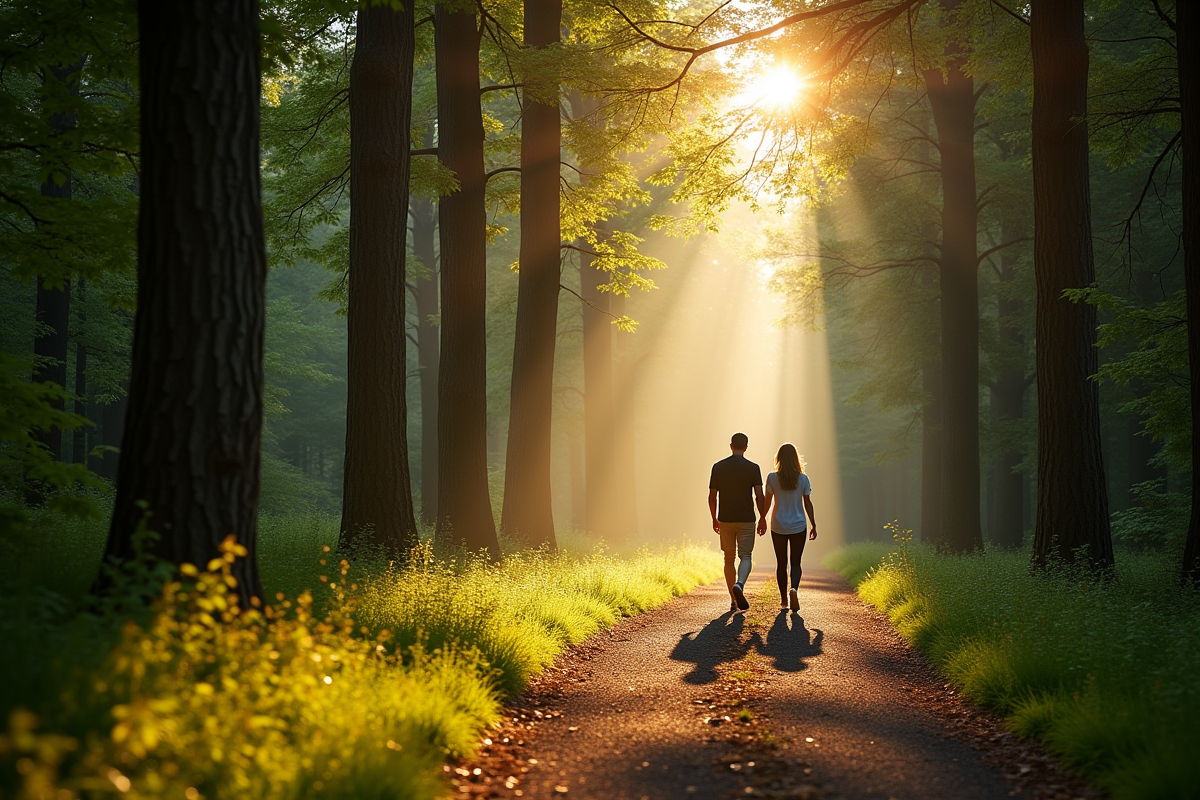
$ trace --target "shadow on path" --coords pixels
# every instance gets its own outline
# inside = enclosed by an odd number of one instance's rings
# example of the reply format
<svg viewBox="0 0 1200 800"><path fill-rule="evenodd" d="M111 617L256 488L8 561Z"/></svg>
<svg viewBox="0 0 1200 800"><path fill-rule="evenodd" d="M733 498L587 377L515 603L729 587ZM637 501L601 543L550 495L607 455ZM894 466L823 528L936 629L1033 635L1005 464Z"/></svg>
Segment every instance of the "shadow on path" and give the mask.
<svg viewBox="0 0 1200 800"><path fill-rule="evenodd" d="M807 669L806 659L822 654L824 633L818 629L807 629L801 616L780 609L764 640L754 633L754 645L758 652L774 660L773 667L782 672L797 672Z"/></svg>
<svg viewBox="0 0 1200 800"><path fill-rule="evenodd" d="M752 642L740 640L744 624L743 614L726 612L705 626L698 632L689 632L682 635L670 655L671 660L694 664L693 670L682 678L685 683L698 685L712 683L718 679L716 669L719 665L743 658L751 650Z"/></svg>

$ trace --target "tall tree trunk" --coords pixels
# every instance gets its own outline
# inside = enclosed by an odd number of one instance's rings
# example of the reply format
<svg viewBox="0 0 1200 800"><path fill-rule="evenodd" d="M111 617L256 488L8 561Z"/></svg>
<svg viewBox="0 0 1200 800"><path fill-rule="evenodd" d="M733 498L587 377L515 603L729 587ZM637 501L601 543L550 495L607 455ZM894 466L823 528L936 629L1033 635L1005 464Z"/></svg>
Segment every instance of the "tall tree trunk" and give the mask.
<svg viewBox="0 0 1200 800"><path fill-rule="evenodd" d="M88 415L87 384L86 312L84 304L86 289L85 279L80 278L78 282L77 309L76 362L74 380L74 413L86 419ZM89 425L83 425L73 432L72 462L78 464L87 464Z"/></svg>
<svg viewBox="0 0 1200 800"><path fill-rule="evenodd" d="M1182 123L1183 170L1183 233L1191 397L1192 439L1192 509L1182 568L1182 580L1187 583L1200 582L1200 503L1195 502L1200 495L1200 57L1195 49L1200 46L1200 11L1193 2L1176 3L1176 37Z"/></svg>
<svg viewBox="0 0 1200 800"><path fill-rule="evenodd" d="M65 389L67 382L67 363L69 347L70 291L70 279L65 280L60 286L55 286L40 276L37 281L36 308L36 319L39 329L44 331L35 334L33 380L39 383L51 383ZM63 432L58 426L37 432L37 439L50 453L55 460L61 460L63 453ZM62 186L54 186L48 181L42 188L42 195L70 199L70 179ZM65 408L62 399L53 401L54 408L61 411Z"/></svg>
<svg viewBox="0 0 1200 800"><path fill-rule="evenodd" d="M434 524L437 518L438 496L438 379L439 361L438 328L433 320L437 317L439 305L438 292L437 257L435 245L437 210L435 203L431 199L414 196L410 201L413 237L413 253L428 273L427 277L415 278L411 281L417 319L416 330L421 398L421 519L427 524ZM433 147L432 132L424 146Z"/></svg>
<svg viewBox="0 0 1200 800"><path fill-rule="evenodd" d="M941 548L943 530L941 524L943 460L942 423L942 373L940 356L941 344L939 330L932 330L927 345L930 358L922 364L922 388L926 398L922 408L922 473L921 496L921 541ZM937 280L937 273L933 268L922 272L922 285L930 289ZM933 241L932 224L922 226L923 236L928 243Z"/></svg>
<svg viewBox="0 0 1200 800"><path fill-rule="evenodd" d="M365 543L401 558L418 542L409 474L406 389L405 268L411 141L410 127L414 49L414 14L411 2L398 8L388 4L365 5L357 13L356 43L350 74L350 119L351 125L347 417L341 546Z"/></svg>
<svg viewBox="0 0 1200 800"><path fill-rule="evenodd" d="M117 452L110 450L104 451L98 465L93 469L101 476L115 483L118 474L119 452L123 438L125 418L128 401L128 393L124 393L101 409L101 444L108 448L114 448Z"/></svg>
<svg viewBox="0 0 1200 800"><path fill-rule="evenodd" d="M640 362L633 359L626 342L624 357L617 360L614 347L613 376L613 427L608 459L609 490L612 503L610 510L612 522L617 538L630 541L638 534L636 462L637 439L636 434L636 402L638 369ZM609 310L617 317L624 316L626 308L625 296L609 295Z"/></svg>
<svg viewBox="0 0 1200 800"><path fill-rule="evenodd" d="M967 58L952 46L944 77L940 70L928 70L924 75L937 130L941 162L942 200L942 239L940 265L940 300L942 360L942 428L943 450L942 500L940 546L957 553L981 548L979 429L979 345L977 207L974 151L975 103L973 79L964 73ZM943 0L942 9L953 13L961 0Z"/></svg>
<svg viewBox="0 0 1200 800"><path fill-rule="evenodd" d="M1112 565L1113 559L1099 422L1098 386L1090 377L1097 372L1096 307L1086 303L1072 303L1061 296L1066 289L1088 287L1094 280L1088 163L1087 104L1088 53L1084 33L1084 0L1034 0L1031 17L1034 95L1032 121L1032 157L1034 188L1038 426L1038 493L1035 528L1034 565L1040 569L1054 562L1073 562L1082 547L1091 566L1102 568Z"/></svg>
<svg viewBox="0 0 1200 800"><path fill-rule="evenodd" d="M263 398L263 347L266 265L259 162L260 52L257 3L252 0L194 0L170 3L142 0L139 4L141 124L141 191L138 236L138 290L129 399L106 560L126 561L134 554L134 536L147 508L149 527L162 535L152 550L173 563L205 564L220 554L219 545L231 533L250 553L232 565L242 603L262 594L255 554Z"/></svg>
<svg viewBox="0 0 1200 800"><path fill-rule="evenodd" d="M1006 447L997 457L995 463L992 542L996 545L1005 548L1019 548L1024 536L1024 476L1015 471L1022 460L1021 454ZM1024 371L1015 364L1006 364L997 377L992 388L992 407L995 420L1002 426L1023 418L1025 396L1028 384ZM1006 296L1006 288L1015 280L1012 248L1007 248L1000 253L1000 295L998 303L999 339L1007 355L1023 349L1024 339L1018 327L1017 317L1021 309L1021 302ZM1010 242L1017 234L1012 224L1002 220L1001 242Z"/></svg>
<svg viewBox="0 0 1200 800"><path fill-rule="evenodd" d="M438 492L437 539L441 545L462 546L473 551L486 549L494 560L501 557L490 501L487 460L486 340L486 226L484 144L479 79L479 51L481 31L473 11L452 11L439 4L435 10L435 36L439 160L456 175L460 188L438 201L440 254L441 316L441 347L438 377L438 485L448 490Z"/></svg>
<svg viewBox="0 0 1200 800"><path fill-rule="evenodd" d="M37 283L35 319L41 332L35 333L33 379L37 383L53 383L66 390L69 340L70 300L70 279L63 276L38 276ZM69 170L59 170L41 184L41 196L69 203L72 197L72 176ZM79 73L83 65L82 59L72 65L59 64L52 68L45 78L46 82L67 83L72 94L78 94ZM56 461L63 458L63 431L55 427L37 432L37 439L51 454ZM77 115L73 113L52 113L49 118L49 126L54 135L61 135L77 125ZM31 487L30 499L41 500L41 487ZM55 400L53 406L58 410L64 410L63 400Z"/></svg>
<svg viewBox="0 0 1200 800"><path fill-rule="evenodd" d="M502 528L532 546L556 547L551 499L551 435L554 361L560 285L560 170L561 129L557 82L543 81L534 87L526 87L522 112L519 282L515 332ZM524 0L524 42L527 47L544 48L559 42L562 11L562 0Z"/></svg>
<svg viewBox="0 0 1200 800"><path fill-rule="evenodd" d="M613 327L609 309L609 293L599 291L598 286L607 283L608 275L596 266L594 258L586 253L580 253L581 295L583 299L583 352L584 398L585 528L592 535L611 539L618 533L612 512L619 499L613 496L613 446L614 418ZM602 239L608 228L604 223L596 223L595 229Z"/></svg>
<svg viewBox="0 0 1200 800"><path fill-rule="evenodd" d="M1142 434L1144 422L1139 415L1129 414L1127 418L1127 484L1131 490L1127 499L1129 505L1137 505L1138 501L1132 491L1132 487L1165 477L1162 471L1151 462L1158 451L1158 446L1150 436ZM1146 308L1154 306L1155 294L1154 285L1155 273L1145 270L1141 270L1135 273L1135 282L1138 301ZM1148 390L1141 379L1135 379L1130 382L1129 387L1133 397L1144 397Z"/></svg>

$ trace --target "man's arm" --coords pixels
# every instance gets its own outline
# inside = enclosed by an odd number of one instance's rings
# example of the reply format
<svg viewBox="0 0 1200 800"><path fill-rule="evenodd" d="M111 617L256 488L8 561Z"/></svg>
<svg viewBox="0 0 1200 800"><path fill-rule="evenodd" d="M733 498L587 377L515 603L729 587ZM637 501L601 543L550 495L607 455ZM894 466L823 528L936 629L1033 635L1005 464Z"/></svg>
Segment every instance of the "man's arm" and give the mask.
<svg viewBox="0 0 1200 800"><path fill-rule="evenodd" d="M710 487L708 497L708 504L712 520L712 524L714 532L719 532L719 524L717 520L717 502L718 490Z"/></svg>
<svg viewBox="0 0 1200 800"><path fill-rule="evenodd" d="M767 526L766 518L772 502L765 496L761 484L754 487L755 500L759 513L759 518L757 526L757 533L764 536Z"/></svg>
<svg viewBox="0 0 1200 800"><path fill-rule="evenodd" d="M811 528L809 538L811 541L817 537L817 524L815 518L815 514L810 495L807 494L803 496L803 503L806 511L811 522Z"/></svg>

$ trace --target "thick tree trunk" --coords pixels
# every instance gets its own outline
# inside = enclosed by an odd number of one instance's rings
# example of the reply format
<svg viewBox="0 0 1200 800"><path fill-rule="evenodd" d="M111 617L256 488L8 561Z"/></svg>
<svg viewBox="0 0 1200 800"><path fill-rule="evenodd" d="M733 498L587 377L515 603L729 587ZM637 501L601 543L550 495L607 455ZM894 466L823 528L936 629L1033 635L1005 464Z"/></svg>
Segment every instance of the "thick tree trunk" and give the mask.
<svg viewBox="0 0 1200 800"><path fill-rule="evenodd" d="M262 421L266 259L261 204L259 132L260 56L257 3L252 0L195 0L171 3L140 1L141 191L138 238L138 286L129 399L106 560L125 561L133 556L135 531L143 520L162 536L151 550L171 562L203 566L220 554L219 545L231 533L250 553L232 565L242 603L262 594L255 554Z"/></svg>
<svg viewBox="0 0 1200 800"><path fill-rule="evenodd" d="M436 319L439 307L438 292L437 257L435 245L437 210L433 200L414 196L410 201L413 239L413 253L429 275L423 278L414 278L411 282L417 319L416 327L422 412L421 429L421 519L427 524L434 524L437 518L438 496L438 378L439 362L438 327L431 318ZM433 147L432 134L425 143L426 147Z"/></svg>
<svg viewBox="0 0 1200 800"><path fill-rule="evenodd" d="M586 489L585 526L589 534L610 539L617 533L612 512L618 500L612 495L613 477L614 386L612 337L613 327L609 309L609 293L599 291L597 287L607 282L608 277L604 271L596 267L593 256L580 253L581 293L583 300L583 343L585 470ZM603 236L605 226L600 222L596 227Z"/></svg>
<svg viewBox="0 0 1200 800"><path fill-rule="evenodd" d="M1072 303L1061 296L1066 289L1088 287L1094 280L1088 163L1087 104L1088 53L1084 35L1084 0L1034 0L1031 23L1034 93L1032 123L1032 157L1034 188L1038 426L1038 491L1033 562L1039 568L1074 561L1082 548L1086 561L1096 568L1112 566L1113 558L1100 434L1098 386L1091 378L1097 371L1096 308L1088 303Z"/></svg>
<svg viewBox="0 0 1200 800"><path fill-rule="evenodd" d="M1021 546L1024 534L1024 507L1025 477L1014 470L1022 461L1020 453L1005 449L997 456L994 466L994 501L992 517L992 540L995 545L1005 548L1017 548ZM1024 371L1009 364L997 377L992 389L992 407L994 418L1001 424L1021 419L1024 415L1024 400L1028 384ZM1000 259L1000 276L1001 292L998 304L999 339L1009 351L1020 349L1024 342L1016 319L1022 304L1018 301L1005 296L1005 287L1014 281L1014 259L1010 248L1002 251ZM1011 241L1015 234L1010 225L1002 225L1001 236L1003 242Z"/></svg>
<svg viewBox="0 0 1200 800"><path fill-rule="evenodd" d="M87 388L87 353L85 328L86 324L86 313L84 304L86 288L85 280L80 278L78 284L77 309L76 362L74 380L74 413L86 419L88 415ZM90 429L88 425L83 425L73 432L72 462L78 464L86 464L88 451L87 442Z"/></svg>
<svg viewBox="0 0 1200 800"><path fill-rule="evenodd" d="M941 528L938 545L952 552L965 552L981 548L979 429L979 345L977 209L974 150L975 104L973 79L965 74L966 56L952 54L944 76L938 69L925 72L925 80L937 130L941 162L942 200L942 234L940 274L942 426L943 458ZM953 10L958 4L957 0L943 0L943 9Z"/></svg>
<svg viewBox="0 0 1200 800"><path fill-rule="evenodd" d="M1192 509L1182 568L1182 580L1187 583L1200 582L1200 503L1195 502L1200 495L1200 57L1195 49L1200 46L1200 11L1193 2L1176 3L1176 27L1180 100L1182 112L1183 182L1183 231L1190 373L1192 434Z"/></svg>
<svg viewBox="0 0 1200 800"><path fill-rule="evenodd" d="M462 546L473 551L485 549L494 560L501 558L490 501L487 460L486 338L486 228L484 138L479 89L479 49L481 32L473 11L451 11L439 4L435 11L435 37L439 160L456 175L460 188L439 201L440 280L442 305L438 400L438 485L446 489L438 492L437 541L444 546Z"/></svg>
<svg viewBox="0 0 1200 800"><path fill-rule="evenodd" d="M557 84L551 83L527 90L523 99L521 154L520 270L516 319L502 528L532 546L556 547L551 499L551 435L554 361L560 285L560 159L561 128ZM559 42L562 11L562 0L524 0L525 46L543 48Z"/></svg>
<svg viewBox="0 0 1200 800"><path fill-rule="evenodd" d="M347 417L341 546L367 544L401 559L418 541L409 474L406 389L405 268L411 139L410 126L414 47L414 14L411 2L398 8L386 4L368 5L358 10L355 49L350 72L350 119L351 125Z"/></svg>

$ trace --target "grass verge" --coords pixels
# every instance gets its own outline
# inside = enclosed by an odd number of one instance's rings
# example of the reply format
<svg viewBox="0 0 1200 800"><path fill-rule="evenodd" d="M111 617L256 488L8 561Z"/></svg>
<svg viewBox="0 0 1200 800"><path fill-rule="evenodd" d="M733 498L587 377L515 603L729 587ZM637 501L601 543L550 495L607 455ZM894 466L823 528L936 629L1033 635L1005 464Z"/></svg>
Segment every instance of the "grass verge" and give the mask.
<svg viewBox="0 0 1200 800"><path fill-rule="evenodd" d="M601 552L513 553L499 567L473 559L445 560L425 551L407 568L353 568L324 549L331 533L322 519L266 520L260 560L272 605L242 611L229 603L227 559L172 578L151 606L116 604L102 611L84 610L72 598L85 579L59 581L63 594L24 580L19 591L0 595L0 636L12 648L0 664L0 708L8 722L0 739L0 796L19 798L125 797L132 798L427 798L445 794L442 765L446 757L471 754L507 696L514 693L564 649L628 615L649 609L720 575L720 560L714 552L688 546L615 558ZM155 579L151 565L126 578L132 583ZM239 557L232 541L226 559Z"/></svg>
<svg viewBox="0 0 1200 800"><path fill-rule="evenodd" d="M968 556L940 556L920 545L895 550L880 544L859 544L832 554L826 562L854 584L862 598L886 613L903 637L928 655L955 688L968 698L1003 714L1018 734L1039 739L1116 799L1200 798L1200 776L1195 755L1200 751L1200 597L1175 585L1176 563L1161 554L1118 554L1117 579L1099 582L1081 575L1049 577L1030 574L1028 552L994 551Z"/></svg>

